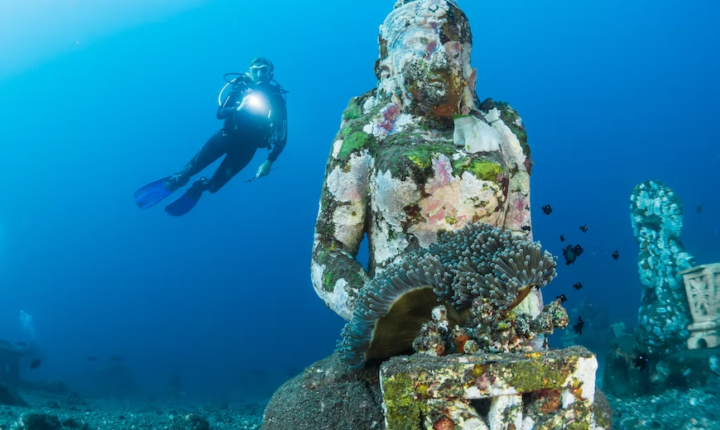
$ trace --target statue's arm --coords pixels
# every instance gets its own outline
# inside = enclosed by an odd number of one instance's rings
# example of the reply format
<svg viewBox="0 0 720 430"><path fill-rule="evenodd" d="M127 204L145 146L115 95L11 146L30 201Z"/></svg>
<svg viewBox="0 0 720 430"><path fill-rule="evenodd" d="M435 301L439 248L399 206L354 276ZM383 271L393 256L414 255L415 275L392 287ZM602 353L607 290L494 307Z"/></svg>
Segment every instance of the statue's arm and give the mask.
<svg viewBox="0 0 720 430"><path fill-rule="evenodd" d="M369 278L366 271L356 258L361 243L366 231L369 207L369 179L372 160L368 150L348 151L341 151L343 143L340 134L336 140L327 164L326 172L315 230L311 272L313 285L316 292L331 309L347 320L351 319L354 300L359 290Z"/></svg>

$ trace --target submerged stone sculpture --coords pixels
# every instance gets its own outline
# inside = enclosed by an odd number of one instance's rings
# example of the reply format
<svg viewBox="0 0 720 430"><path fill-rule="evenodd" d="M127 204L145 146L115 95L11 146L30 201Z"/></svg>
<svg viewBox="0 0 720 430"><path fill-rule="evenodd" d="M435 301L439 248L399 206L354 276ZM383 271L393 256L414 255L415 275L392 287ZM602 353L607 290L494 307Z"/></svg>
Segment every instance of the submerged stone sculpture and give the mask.
<svg viewBox="0 0 720 430"><path fill-rule="evenodd" d="M690 335L688 342L688 349L709 348L715 348L720 346L720 262L696 267L684 271L679 274L683 277L693 322L688 328Z"/></svg>
<svg viewBox="0 0 720 430"><path fill-rule="evenodd" d="M630 199L631 220L635 238L640 247L638 267L643 288L642 299L635 336L637 349L652 355L665 355L685 349L688 337L689 311L687 298L680 273L694 266L694 258L685 251L680 239L683 222L682 217L683 210L681 201L671 189L656 181L648 181L635 186Z"/></svg>
<svg viewBox="0 0 720 430"><path fill-rule="evenodd" d="M611 428L611 418L608 413L595 406L595 376L597 361L594 355L582 347L574 347L559 351L537 352L529 354L485 354L477 356L432 357L428 356L395 357L382 365L380 375L387 430L416 429L472 429L476 430L537 429L578 429Z"/></svg>
<svg viewBox="0 0 720 430"><path fill-rule="evenodd" d="M380 29L380 56L375 65L378 87L349 101L328 160L316 226L311 271L315 291L332 310L348 321L339 350L329 362L314 366L279 389L267 407L265 429L336 428L341 418L346 428L429 429L582 429L611 428L594 411L596 357L585 350L545 351L537 335L567 325L567 314L558 300L543 309L540 289L555 277L555 258L532 241L529 198L530 153L522 120L508 104L477 100L475 92L476 72L470 65L471 35L468 20L453 0L398 0ZM371 258L367 271L355 258L366 234ZM381 360L405 352L412 347L418 354ZM377 388L382 388L382 407L375 405ZM378 409L383 410L384 420L377 420Z"/></svg>
<svg viewBox="0 0 720 430"><path fill-rule="evenodd" d="M530 238L529 177L532 163L522 120L510 106L490 100L480 103L475 93L477 72L470 64L472 37L467 18L454 2L443 0L399 1L380 28L379 57L374 66L379 86L361 96L353 98L345 111L328 160L316 226L312 263L312 280L316 292L329 307L346 320L350 320L360 288L407 251L427 248L437 241L439 232L457 230L472 222L485 222ZM369 243L370 260L367 272L356 259L361 241L366 234Z"/></svg>

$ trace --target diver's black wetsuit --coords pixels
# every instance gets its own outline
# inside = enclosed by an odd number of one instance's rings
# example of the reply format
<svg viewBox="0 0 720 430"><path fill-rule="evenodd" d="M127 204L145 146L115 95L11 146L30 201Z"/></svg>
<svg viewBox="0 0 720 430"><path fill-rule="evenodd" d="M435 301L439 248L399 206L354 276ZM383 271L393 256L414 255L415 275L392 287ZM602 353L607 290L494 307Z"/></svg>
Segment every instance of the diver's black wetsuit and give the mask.
<svg viewBox="0 0 720 430"><path fill-rule="evenodd" d="M287 110L282 88L277 85L266 83L256 84L243 76L237 79L225 101L217 110L217 118L224 120L223 128L215 133L177 176L179 186L186 184L190 178L224 155L227 155L212 177L208 189L211 193L215 193L233 177L248 165L258 148L273 148L267 159L273 163L283 150L287 140ZM245 96L253 92L269 105L269 115L259 115L244 111L238 112L237 108Z"/></svg>

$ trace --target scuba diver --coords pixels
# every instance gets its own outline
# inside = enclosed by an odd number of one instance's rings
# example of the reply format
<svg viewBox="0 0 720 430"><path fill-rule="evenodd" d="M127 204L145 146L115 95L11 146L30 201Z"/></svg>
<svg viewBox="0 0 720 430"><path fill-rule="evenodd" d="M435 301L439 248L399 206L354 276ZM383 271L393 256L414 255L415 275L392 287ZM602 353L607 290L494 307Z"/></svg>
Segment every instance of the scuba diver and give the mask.
<svg viewBox="0 0 720 430"><path fill-rule="evenodd" d="M177 189L187 184L190 179L225 154L224 159L211 178L201 177L180 197L166 206L165 211L174 216L181 216L190 211L197 203L205 190L214 193L221 189L229 180L249 164L258 148L272 149L267 159L259 168L255 176L246 182L268 175L272 166L284 148L287 140L287 116L285 90L273 78L274 65L266 58L257 58L251 61L248 72L243 74L231 73L225 75L226 84L221 91L218 100L217 118L224 121L223 127L214 134L180 172L153 182L137 190L134 195L136 204L142 209L146 209L158 203ZM223 103L222 94L229 85L230 91ZM236 76L233 80L228 80L228 76Z"/></svg>

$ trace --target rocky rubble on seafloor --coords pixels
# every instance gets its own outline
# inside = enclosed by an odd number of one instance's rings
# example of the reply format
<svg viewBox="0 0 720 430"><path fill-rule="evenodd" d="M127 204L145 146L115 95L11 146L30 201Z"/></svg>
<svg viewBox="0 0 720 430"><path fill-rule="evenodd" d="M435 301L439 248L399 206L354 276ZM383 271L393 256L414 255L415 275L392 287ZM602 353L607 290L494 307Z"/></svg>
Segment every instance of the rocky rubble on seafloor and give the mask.
<svg viewBox="0 0 720 430"><path fill-rule="evenodd" d="M20 394L27 402L28 406L0 406L0 430L231 430L256 430L261 428L264 403L223 404L219 403L167 402L101 398L83 398L74 392L68 396L52 396L45 393L21 392Z"/></svg>
<svg viewBox="0 0 720 430"><path fill-rule="evenodd" d="M610 394L606 394L613 412L613 429L618 430L656 430L660 429L677 430L720 430L720 377L701 388L669 389L658 395L637 396L630 398L619 398Z"/></svg>

